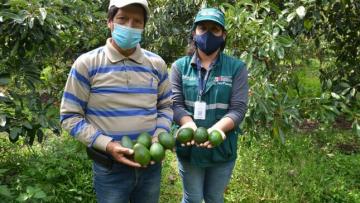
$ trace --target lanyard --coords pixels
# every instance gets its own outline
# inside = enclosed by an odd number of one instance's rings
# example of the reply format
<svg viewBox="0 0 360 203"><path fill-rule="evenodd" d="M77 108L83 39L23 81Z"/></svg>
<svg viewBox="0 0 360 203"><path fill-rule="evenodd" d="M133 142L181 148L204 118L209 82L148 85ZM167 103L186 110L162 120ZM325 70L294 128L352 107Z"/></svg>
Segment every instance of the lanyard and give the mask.
<svg viewBox="0 0 360 203"><path fill-rule="evenodd" d="M201 101L201 97L202 97L206 88L206 86L209 76L211 69L207 70L204 78L202 81L201 69L201 67L202 69L200 60L197 56L196 61L196 63L198 71L198 101ZM211 63L209 67L213 67L219 59L218 55L216 59L216 60Z"/></svg>
<svg viewBox="0 0 360 203"><path fill-rule="evenodd" d="M211 71L207 71L203 80L202 81L201 72L201 68L198 68L198 88L199 92L198 97L198 101L201 101L201 98L204 93L206 86L207 80L208 82L209 72Z"/></svg>

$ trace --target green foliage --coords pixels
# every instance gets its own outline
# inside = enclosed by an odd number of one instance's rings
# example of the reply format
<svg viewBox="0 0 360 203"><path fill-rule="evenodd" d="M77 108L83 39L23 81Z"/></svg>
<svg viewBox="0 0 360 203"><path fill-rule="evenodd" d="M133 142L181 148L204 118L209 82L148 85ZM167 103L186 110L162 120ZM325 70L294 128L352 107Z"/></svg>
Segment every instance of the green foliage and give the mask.
<svg viewBox="0 0 360 203"><path fill-rule="evenodd" d="M225 202L345 202L354 203L360 201L360 161L360 141L349 132L323 131L312 133L297 133L287 139L284 145L280 145L271 138L265 135L257 139L251 136L246 135L239 138L238 159L230 183L225 192ZM95 195L93 190L91 162L87 158L84 146L69 136L55 137L50 135L45 142L45 147L37 144L29 148L7 142L4 135L0 135L0 198L6 202L68 202L95 202ZM178 173L177 162L175 154L168 151L163 164L161 186L160 203L172 203L181 202L182 192L181 178Z"/></svg>
<svg viewBox="0 0 360 203"><path fill-rule="evenodd" d="M356 28L360 26L357 17L359 13L359 3L353 0L343 1L315 1L311 0L293 1L256 1L246 0L242 1L224 0L220 1L188 0L175 1L165 0L149 0L152 12L146 27L142 46L162 56L169 65L178 58L184 55L193 22L194 16L201 7L213 6L218 7L225 12L227 24L227 44L225 52L243 60L247 63L251 88L249 109L243 128L254 135L258 134L260 127L266 127L273 137L284 142L286 133L289 129L294 128L305 119L318 120L325 123L331 123L339 116L345 116L348 121L353 123L354 132L358 133L360 98L357 67L359 63L359 33ZM0 132L7 132L11 141L17 141L21 135L27 137L27 143L31 145L37 137L40 142L44 130L50 128L57 133L59 129L58 117L60 98L69 69L75 58L85 52L103 45L109 33L106 23L106 13L108 1L95 1L5 0L0 6L0 41L1 45L0 74ZM312 95L313 90L304 83L307 79L298 72L305 66L311 66L312 61L318 62L316 70L320 80L322 89ZM319 80L312 84L318 84Z"/></svg>
<svg viewBox="0 0 360 203"><path fill-rule="evenodd" d="M200 1L196 1L188 0L173 1L171 0L154 0L150 1L150 5L153 9L153 14L146 26L145 34L143 43L145 47L161 56L169 64L175 61L176 59L185 54L185 48L188 42L187 40L190 35L190 31L193 21L193 19L200 6Z"/></svg>
<svg viewBox="0 0 360 203"><path fill-rule="evenodd" d="M8 153L2 155L0 163L0 197L5 198L6 202L11 202L15 200L19 202L66 202L71 199L74 202L95 202L94 199L91 176L91 163L88 159L84 149L84 146L68 136L63 136L62 139L52 136L45 141L46 148L35 143L32 148L25 148L22 146L5 142L4 135L0 135L0 146Z"/></svg>
<svg viewBox="0 0 360 203"><path fill-rule="evenodd" d="M290 129L299 118L298 110L299 102L297 95L289 95L288 92L293 87L289 84L293 83L294 78L292 78L294 70L292 66L291 49L294 45L294 41L290 36L287 30L288 23L284 14L287 11L282 11L275 5L267 1L256 3L249 1L240 1L233 5L229 4L223 4L223 9L226 10L226 18L228 35L227 40L227 47L225 51L233 55L241 57L246 63L249 70L250 96L248 115L247 115L244 128L249 130L253 135L257 135L260 129L265 127L270 129L269 132L274 138L284 142L286 131ZM284 53L289 52L289 55Z"/></svg>
<svg viewBox="0 0 360 203"><path fill-rule="evenodd" d="M29 145L33 144L35 136L40 143L43 138L43 130L49 128L59 134L59 106L66 75L75 57L84 52L103 43L107 35L105 13L101 9L105 7L103 2L64 1L34 0L29 1L19 0L7 0L0 5L0 19L1 23L0 32L0 43L4 46L0 47L1 58L0 63L0 101L0 132L7 132L11 141L16 142L23 135Z"/></svg>
<svg viewBox="0 0 360 203"><path fill-rule="evenodd" d="M334 1L303 1L294 2L245 1L240 1L233 4L222 4L221 7L226 11L228 36L227 41L228 45L226 51L245 60L250 71L250 82L251 88L248 114L246 118L244 128L249 130L252 134L257 135L260 126L266 126L273 138L281 138L283 143L286 131L297 126L301 119L310 118L327 123L331 123L339 116L345 115L349 121L354 122L355 130L359 117L358 81L352 78L359 78L355 70L359 63L355 61L353 55L359 51L355 50L359 32L349 23L340 25L339 22L348 22L359 11L357 2L349 6L354 1L343 1L339 3ZM300 79L297 73L300 69L299 64L309 64L314 59L320 62L320 79L328 84L328 88L322 87L322 93L310 97L304 88L304 78ZM328 8L339 7L340 3L345 12L339 14ZM330 70L335 70L334 75L324 74ZM352 60L347 60L346 56L353 56ZM333 45L333 40L342 42ZM346 31L352 37L344 36ZM341 20L336 21L334 14ZM335 25L328 25L328 20ZM352 49L343 48L350 45ZM351 62L349 68L344 67ZM318 107L314 113L314 106Z"/></svg>
<svg viewBox="0 0 360 203"><path fill-rule="evenodd" d="M239 159L235 168L233 176L225 195L227 202L357 202L360 200L358 183L359 170L353 170L355 166L359 166L359 154L349 154L339 146L346 145L358 147L359 144L349 132L345 133L340 133L328 131L324 132L297 134L286 141L285 145L280 146L271 139L264 137L256 141L250 137L244 137L241 142L239 154Z"/></svg>

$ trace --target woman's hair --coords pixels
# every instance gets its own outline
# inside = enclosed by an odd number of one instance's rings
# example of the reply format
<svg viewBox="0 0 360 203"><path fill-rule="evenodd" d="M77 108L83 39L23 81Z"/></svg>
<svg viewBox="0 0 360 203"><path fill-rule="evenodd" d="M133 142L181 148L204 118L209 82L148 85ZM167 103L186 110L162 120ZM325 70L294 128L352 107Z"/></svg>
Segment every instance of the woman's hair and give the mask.
<svg viewBox="0 0 360 203"><path fill-rule="evenodd" d="M195 53L196 49L195 41L194 41L192 32L196 32L195 31L197 25L195 25L193 30L191 32L188 38L188 44L186 50L186 55L191 56ZM225 40L223 44L222 45L220 50L223 51L225 47L226 43L226 37ZM223 27L223 32L227 32L226 31Z"/></svg>
<svg viewBox="0 0 360 203"><path fill-rule="evenodd" d="M112 21L113 19L117 13L119 9L118 7L114 6L112 6L108 11L108 21ZM144 17L144 23L145 25L148 19L147 13L144 7L140 4L134 4L137 6L141 7L143 9Z"/></svg>

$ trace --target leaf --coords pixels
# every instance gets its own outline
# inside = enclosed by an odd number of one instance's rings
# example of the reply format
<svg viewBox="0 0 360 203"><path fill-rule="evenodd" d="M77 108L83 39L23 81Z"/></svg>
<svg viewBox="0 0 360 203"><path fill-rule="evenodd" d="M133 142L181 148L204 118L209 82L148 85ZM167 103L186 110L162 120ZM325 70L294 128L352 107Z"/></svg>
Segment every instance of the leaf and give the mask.
<svg viewBox="0 0 360 203"><path fill-rule="evenodd" d="M346 88L343 90L342 91L340 94L340 95L344 96L352 89L350 88Z"/></svg>
<svg viewBox="0 0 360 203"><path fill-rule="evenodd" d="M356 89L354 88L352 88L350 92L350 94L353 98L354 97L356 93Z"/></svg>
<svg viewBox="0 0 360 203"><path fill-rule="evenodd" d="M0 175L2 175L6 172L10 170L8 169L0 169Z"/></svg>
<svg viewBox="0 0 360 203"><path fill-rule="evenodd" d="M348 83L344 82L340 82L339 85L343 88L350 88L351 87Z"/></svg>
<svg viewBox="0 0 360 203"><path fill-rule="evenodd" d="M25 193L21 193L23 194L20 194L16 200L20 202L24 202L30 198L31 197L27 194Z"/></svg>
<svg viewBox="0 0 360 203"><path fill-rule="evenodd" d="M0 197L3 196L8 198L12 198L10 197L12 196L10 191L8 187L5 185L0 185Z"/></svg>
<svg viewBox="0 0 360 203"><path fill-rule="evenodd" d="M18 50L20 43L18 40L15 44L15 45L12 49L10 55L11 56L16 56L18 52Z"/></svg>
<svg viewBox="0 0 360 203"><path fill-rule="evenodd" d="M354 120L353 124L352 122L353 131L354 131L356 135L360 137L360 126L358 122L356 121L358 120Z"/></svg>
<svg viewBox="0 0 360 203"><path fill-rule="evenodd" d="M281 35L283 36L278 36L276 39L278 43L284 47L291 47L293 42L293 40L290 36L286 35Z"/></svg>
<svg viewBox="0 0 360 203"><path fill-rule="evenodd" d="M304 22L304 26L306 30L310 31L313 26L313 20L307 19L305 19Z"/></svg>
<svg viewBox="0 0 360 203"><path fill-rule="evenodd" d="M336 99L339 100L341 98L337 93L331 92L331 96Z"/></svg>
<svg viewBox="0 0 360 203"><path fill-rule="evenodd" d="M47 13L45 8L39 8L40 13L43 21L46 19Z"/></svg>
<svg viewBox="0 0 360 203"><path fill-rule="evenodd" d="M306 14L306 10L304 6L299 6L296 10L296 14L298 15L300 19L303 19L304 18Z"/></svg>
<svg viewBox="0 0 360 203"><path fill-rule="evenodd" d="M30 17L29 24L29 28L32 29L34 24L34 19L35 19L33 16L31 19Z"/></svg>
<svg viewBox="0 0 360 203"><path fill-rule="evenodd" d="M351 114L352 112L348 107L347 105L342 102L339 103L341 104L339 104L341 108L341 111L345 113Z"/></svg>
<svg viewBox="0 0 360 203"><path fill-rule="evenodd" d="M339 110L335 107L331 106L323 105L324 108L336 114L336 115L340 115L340 114Z"/></svg>
<svg viewBox="0 0 360 203"><path fill-rule="evenodd" d="M36 192L36 188L35 188L31 186L27 186L26 191L27 193L32 195Z"/></svg>
<svg viewBox="0 0 360 203"><path fill-rule="evenodd" d="M275 27L273 30L272 36L275 37L277 37L278 36L280 32L280 28L279 27Z"/></svg>
<svg viewBox="0 0 360 203"><path fill-rule="evenodd" d="M1 116L0 114L0 125L1 127L5 127L6 123L6 115L2 114Z"/></svg>
<svg viewBox="0 0 360 203"><path fill-rule="evenodd" d="M0 12L0 16L3 18L4 17L5 19L8 18L13 20L17 22L17 23L21 23L23 22L25 18L24 18L19 15L13 13L7 12Z"/></svg>
<svg viewBox="0 0 360 203"><path fill-rule="evenodd" d="M17 141L18 138L20 133L22 132L22 129L18 127L17 127L10 129L10 140L13 141Z"/></svg>
<svg viewBox="0 0 360 203"><path fill-rule="evenodd" d="M47 197L46 193L41 190L42 191L37 191L34 196L34 198L41 199L45 198L46 197Z"/></svg>
<svg viewBox="0 0 360 203"><path fill-rule="evenodd" d="M289 22L291 22L296 15L296 14L297 13L293 12L291 13L287 16L287 17L286 21Z"/></svg>
<svg viewBox="0 0 360 203"><path fill-rule="evenodd" d="M23 124L23 126L27 128L28 129L32 129L33 128L31 124L30 125L29 121L25 121Z"/></svg>
<svg viewBox="0 0 360 203"><path fill-rule="evenodd" d="M39 117L39 121L41 126L45 128L49 127L48 126L47 117L46 119L45 115L41 114Z"/></svg>
<svg viewBox="0 0 360 203"><path fill-rule="evenodd" d="M284 48L282 47L278 47L276 50L277 57L280 59L283 59L284 57Z"/></svg>
<svg viewBox="0 0 360 203"><path fill-rule="evenodd" d="M331 89L332 85L332 83L331 79L329 79L326 81L326 85L328 89Z"/></svg>

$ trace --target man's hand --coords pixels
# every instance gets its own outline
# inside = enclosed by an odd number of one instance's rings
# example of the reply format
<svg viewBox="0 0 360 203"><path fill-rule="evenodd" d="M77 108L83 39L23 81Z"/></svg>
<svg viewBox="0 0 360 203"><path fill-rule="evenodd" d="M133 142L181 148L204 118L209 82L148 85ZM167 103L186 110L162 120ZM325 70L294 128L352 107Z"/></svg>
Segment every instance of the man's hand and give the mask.
<svg viewBox="0 0 360 203"><path fill-rule="evenodd" d="M141 165L127 158L125 155L131 155L135 152L132 149L126 148L122 146L121 145L120 143L116 142L109 142L106 148L106 151L110 154L111 154L114 159L119 162L132 167L141 167Z"/></svg>
<svg viewBox="0 0 360 203"><path fill-rule="evenodd" d="M159 142L158 137L158 135L154 135L152 138L152 143L154 143Z"/></svg>

